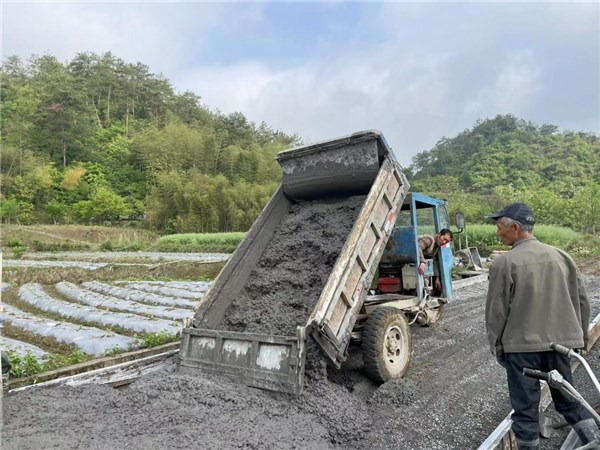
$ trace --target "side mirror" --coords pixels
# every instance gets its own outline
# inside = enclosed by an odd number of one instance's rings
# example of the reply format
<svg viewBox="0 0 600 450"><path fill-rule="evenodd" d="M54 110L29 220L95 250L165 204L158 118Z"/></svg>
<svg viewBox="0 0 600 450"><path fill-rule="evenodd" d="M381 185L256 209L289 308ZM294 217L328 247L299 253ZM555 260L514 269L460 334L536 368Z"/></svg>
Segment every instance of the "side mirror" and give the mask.
<svg viewBox="0 0 600 450"><path fill-rule="evenodd" d="M461 212L457 212L455 217L456 223L456 225L459 230L459 232L462 232L464 230L465 226L465 218L463 213Z"/></svg>

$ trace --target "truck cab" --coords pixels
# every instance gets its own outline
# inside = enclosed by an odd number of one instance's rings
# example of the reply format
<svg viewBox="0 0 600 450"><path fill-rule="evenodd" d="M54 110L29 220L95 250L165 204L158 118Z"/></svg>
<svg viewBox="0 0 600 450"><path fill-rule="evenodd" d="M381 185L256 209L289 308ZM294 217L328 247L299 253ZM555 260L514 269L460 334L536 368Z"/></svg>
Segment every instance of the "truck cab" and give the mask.
<svg viewBox="0 0 600 450"><path fill-rule="evenodd" d="M402 377L408 369L412 352L412 335L409 326L416 323L422 326L432 326L441 319L444 304L452 299L452 277L451 272L454 261L451 242L439 248L433 258L421 261L419 246L419 236L423 234L435 235L444 229L450 229L446 201L430 197L420 193L408 193L403 202L390 237L378 266L378 273L362 308L353 332L353 341L361 343L364 365L369 376L378 383ZM435 289L435 277L440 279L442 289ZM425 273L421 274L418 269L421 262L425 262Z"/></svg>
<svg viewBox="0 0 600 450"><path fill-rule="evenodd" d="M377 291L381 294L387 293L406 294L412 295L422 299L428 296L434 296L446 302L452 299L452 279L451 270L454 262L451 243L441 246L433 258L421 261L419 247L419 236L424 234L435 235L444 229L451 229L445 200L436 199L420 193L409 193L405 199L392 234L389 240L379 265L379 277L377 283ZM434 290L435 277L439 277L441 284L441 290ZM426 263L425 275L421 275L418 269L422 261Z"/></svg>

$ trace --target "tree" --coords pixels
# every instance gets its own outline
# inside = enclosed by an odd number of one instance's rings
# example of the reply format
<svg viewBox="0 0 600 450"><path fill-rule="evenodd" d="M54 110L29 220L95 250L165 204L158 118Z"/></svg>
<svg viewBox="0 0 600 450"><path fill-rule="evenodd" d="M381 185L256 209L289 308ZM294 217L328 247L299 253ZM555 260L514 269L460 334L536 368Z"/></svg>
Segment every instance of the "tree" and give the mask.
<svg viewBox="0 0 600 450"><path fill-rule="evenodd" d="M76 89L75 80L65 67L52 56L45 55L40 57L33 57L30 63L33 74L31 81L33 87L39 94L38 108L35 115L35 128L33 132L36 139L37 148L49 149L50 158L65 168L71 159L86 159L81 151L85 149L80 142L88 137L90 130L90 118L86 109L84 95Z"/></svg>
<svg viewBox="0 0 600 450"><path fill-rule="evenodd" d="M128 218L131 215L132 211L126 203L123 198L116 194L106 187L98 187L89 199L91 200L81 201L73 206L76 217L80 220L87 222L94 222L99 223L105 221L114 221Z"/></svg>
<svg viewBox="0 0 600 450"><path fill-rule="evenodd" d="M17 158L12 160L6 174L10 175L13 167L16 162L18 175L23 175L23 160L25 149L31 149L30 136L30 132L34 125L32 121L33 115L38 107L39 101L37 94L30 85L17 85L5 90L5 100L2 108L3 128L6 144L14 146L17 150Z"/></svg>
<svg viewBox="0 0 600 450"><path fill-rule="evenodd" d="M46 204L45 210L52 220L54 224L57 224L64 216L67 210L67 206L55 200L52 200Z"/></svg>
<svg viewBox="0 0 600 450"><path fill-rule="evenodd" d="M5 199L1 201L0 208L0 217L4 220L6 224L10 224L11 219L16 218L18 223L18 217L20 210L19 203L14 197L9 199Z"/></svg>
<svg viewBox="0 0 600 450"><path fill-rule="evenodd" d="M585 186L577 191L570 201L569 210L572 211L572 222L568 225L580 231L592 234L596 234L600 227L600 184L590 180Z"/></svg>

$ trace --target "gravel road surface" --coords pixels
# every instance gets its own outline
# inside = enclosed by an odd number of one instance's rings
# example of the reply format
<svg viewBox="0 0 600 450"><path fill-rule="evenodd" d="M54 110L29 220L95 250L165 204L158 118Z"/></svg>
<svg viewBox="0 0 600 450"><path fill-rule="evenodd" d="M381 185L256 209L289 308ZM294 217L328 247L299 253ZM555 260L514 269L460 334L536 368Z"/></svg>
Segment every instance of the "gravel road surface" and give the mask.
<svg viewBox="0 0 600 450"><path fill-rule="evenodd" d="M118 390L97 384L76 387L34 388L6 396L3 402L4 425L2 435L2 449L75 448L97 449L198 448L208 449L363 448L434 449L468 449L477 447L510 410L503 371L494 361L487 347L483 322L484 300L487 284L483 283L459 289L457 300L447 306L442 322L433 328L411 327L415 338L414 361L405 378L376 387L367 379L361 367L360 354L354 351L341 371L330 368L315 350L309 353L304 394L298 398L232 384L220 379L203 375L192 376L166 372L155 374ZM588 276L587 280L596 315L600 309L600 277ZM598 369L598 357L593 353L593 363Z"/></svg>

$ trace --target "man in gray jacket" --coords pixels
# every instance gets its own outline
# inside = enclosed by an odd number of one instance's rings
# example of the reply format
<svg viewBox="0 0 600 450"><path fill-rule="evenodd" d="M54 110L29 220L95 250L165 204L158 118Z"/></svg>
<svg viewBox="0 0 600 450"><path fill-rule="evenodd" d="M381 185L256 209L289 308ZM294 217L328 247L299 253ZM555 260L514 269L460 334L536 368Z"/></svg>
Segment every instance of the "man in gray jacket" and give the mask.
<svg viewBox="0 0 600 450"><path fill-rule="evenodd" d="M539 411L540 389L538 380L523 375L524 366L546 372L557 369L568 382L573 383L569 357L550 350L550 344L555 343L576 349L585 348L588 338L588 328L590 320L590 305L581 276L572 258L563 251L539 242L533 235L535 220L531 209L523 203L515 203L505 207L501 212L485 216L496 221L498 237L513 249L494 260L490 268L488 292L485 315L487 334L492 353L496 355L498 362L506 369L510 400L514 410L512 429L516 437L519 449L539 449ZM584 444L600 437L600 433L590 413L581 405L556 389L550 388L555 407L573 427Z"/></svg>

